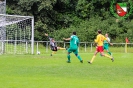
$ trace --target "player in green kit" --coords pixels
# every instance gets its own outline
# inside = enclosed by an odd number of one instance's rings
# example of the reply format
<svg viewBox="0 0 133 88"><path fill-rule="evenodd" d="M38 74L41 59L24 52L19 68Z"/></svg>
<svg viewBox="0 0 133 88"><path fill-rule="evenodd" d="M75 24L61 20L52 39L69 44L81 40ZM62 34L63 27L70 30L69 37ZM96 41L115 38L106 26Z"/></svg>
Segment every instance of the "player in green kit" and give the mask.
<svg viewBox="0 0 133 88"><path fill-rule="evenodd" d="M78 55L78 51L79 39L76 35L76 32L73 32L73 35L69 38L63 38L65 41L70 40L70 47L68 49L68 56L67 54L68 61L66 62L70 63L71 62L70 57L71 59L70 54L71 53L73 52L77 58L78 58L81 63L83 63L83 62L82 58Z"/></svg>
<svg viewBox="0 0 133 88"><path fill-rule="evenodd" d="M104 40L104 47L103 45L104 50L106 50L108 54L112 56L112 54L109 50L109 43L107 43L110 42L110 38L109 38L107 33L106 32L105 37L108 39L106 40ZM108 42L107 41L108 40Z"/></svg>

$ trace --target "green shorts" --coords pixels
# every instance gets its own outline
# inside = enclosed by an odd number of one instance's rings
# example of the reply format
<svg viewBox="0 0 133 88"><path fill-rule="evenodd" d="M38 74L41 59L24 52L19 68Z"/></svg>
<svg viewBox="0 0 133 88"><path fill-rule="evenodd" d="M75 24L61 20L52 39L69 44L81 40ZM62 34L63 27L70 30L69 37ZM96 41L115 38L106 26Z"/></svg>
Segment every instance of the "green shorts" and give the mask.
<svg viewBox="0 0 133 88"><path fill-rule="evenodd" d="M72 53L73 51L74 54L78 54L78 49L76 48L68 48L68 53Z"/></svg>
<svg viewBox="0 0 133 88"><path fill-rule="evenodd" d="M104 46L104 50L109 50L109 47L108 46Z"/></svg>

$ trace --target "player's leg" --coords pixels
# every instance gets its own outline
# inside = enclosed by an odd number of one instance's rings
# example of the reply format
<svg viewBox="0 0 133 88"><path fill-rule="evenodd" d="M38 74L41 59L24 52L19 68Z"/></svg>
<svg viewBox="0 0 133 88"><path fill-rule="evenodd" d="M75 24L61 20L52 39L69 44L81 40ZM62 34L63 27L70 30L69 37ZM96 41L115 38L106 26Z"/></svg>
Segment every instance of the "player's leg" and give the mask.
<svg viewBox="0 0 133 88"><path fill-rule="evenodd" d="M67 63L70 63L71 62L70 58L71 58L70 54L72 51L72 49L70 48L68 48L68 52L67 56L68 60Z"/></svg>
<svg viewBox="0 0 133 88"><path fill-rule="evenodd" d="M112 56L112 54L109 50L109 48L108 46L106 50L108 54Z"/></svg>
<svg viewBox="0 0 133 88"><path fill-rule="evenodd" d="M51 56L56 53L56 51L52 51Z"/></svg>
<svg viewBox="0 0 133 88"><path fill-rule="evenodd" d="M91 65L94 60L98 52L97 49L94 53L93 57L92 57L91 61L88 61L88 64L89 62Z"/></svg>
<svg viewBox="0 0 133 88"><path fill-rule="evenodd" d="M97 45L96 50L90 62L89 60L88 63L90 63L91 64L94 60L98 52L103 51L103 46L98 46ZM102 55L102 54L101 53L101 55Z"/></svg>
<svg viewBox="0 0 133 88"><path fill-rule="evenodd" d="M105 50L107 50L105 44L103 47L103 51L100 52L103 52ZM101 53L99 54L102 56L103 56Z"/></svg>
<svg viewBox="0 0 133 88"><path fill-rule="evenodd" d="M52 53L50 55L52 56L54 52L53 50L53 46L50 46Z"/></svg>
<svg viewBox="0 0 133 88"><path fill-rule="evenodd" d="M101 55L111 59L113 63L114 59L113 57L106 54L105 55L101 49L100 52ZM111 53L109 51L109 47L108 46L104 46L104 48L111 56Z"/></svg>
<svg viewBox="0 0 133 88"><path fill-rule="evenodd" d="M109 50L109 46L104 46L104 50L106 50L109 55L113 55L112 54Z"/></svg>
<svg viewBox="0 0 133 88"><path fill-rule="evenodd" d="M104 52L100 52L102 56L104 56L111 59L113 63L114 59L113 57L103 53Z"/></svg>
<svg viewBox="0 0 133 88"><path fill-rule="evenodd" d="M74 50L73 52L77 58L78 58L81 63L83 63L83 61L79 54L78 53L78 49Z"/></svg>
<svg viewBox="0 0 133 88"><path fill-rule="evenodd" d="M51 56L57 52L57 47L52 47L51 45L51 49L52 51Z"/></svg>
<svg viewBox="0 0 133 88"><path fill-rule="evenodd" d="M59 50L66 50L66 48L58 47L56 48Z"/></svg>

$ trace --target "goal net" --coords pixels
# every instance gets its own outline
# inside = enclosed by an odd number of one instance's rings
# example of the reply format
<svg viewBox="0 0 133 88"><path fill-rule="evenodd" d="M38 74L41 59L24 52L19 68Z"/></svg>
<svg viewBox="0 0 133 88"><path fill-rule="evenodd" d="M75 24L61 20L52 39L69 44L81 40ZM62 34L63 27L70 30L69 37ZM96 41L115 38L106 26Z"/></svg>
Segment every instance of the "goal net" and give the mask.
<svg viewBox="0 0 133 88"><path fill-rule="evenodd" d="M0 54L33 54L34 52L34 47L33 49L34 45L34 18L30 16L24 16L12 15L0 14Z"/></svg>
<svg viewBox="0 0 133 88"><path fill-rule="evenodd" d="M0 0L0 14L5 14L6 12L6 0Z"/></svg>

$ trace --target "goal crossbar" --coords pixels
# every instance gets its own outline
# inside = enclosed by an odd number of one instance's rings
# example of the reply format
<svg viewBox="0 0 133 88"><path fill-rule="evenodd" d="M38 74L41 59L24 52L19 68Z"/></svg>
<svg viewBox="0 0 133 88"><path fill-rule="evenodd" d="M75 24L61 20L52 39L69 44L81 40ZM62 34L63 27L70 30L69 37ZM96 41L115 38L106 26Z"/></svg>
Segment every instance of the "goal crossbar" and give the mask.
<svg viewBox="0 0 133 88"><path fill-rule="evenodd" d="M0 14L0 27L13 24L16 23L26 20L30 18L33 19L33 17L31 16L26 16L14 15ZM17 21L16 19L17 17ZM11 17L12 17L12 18L11 19ZM15 18L14 19L14 17L15 17Z"/></svg>

